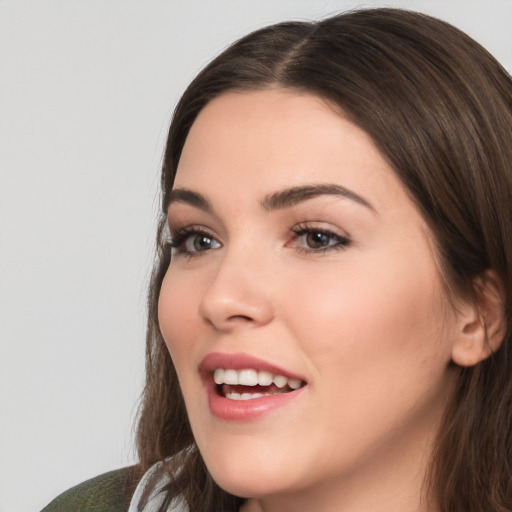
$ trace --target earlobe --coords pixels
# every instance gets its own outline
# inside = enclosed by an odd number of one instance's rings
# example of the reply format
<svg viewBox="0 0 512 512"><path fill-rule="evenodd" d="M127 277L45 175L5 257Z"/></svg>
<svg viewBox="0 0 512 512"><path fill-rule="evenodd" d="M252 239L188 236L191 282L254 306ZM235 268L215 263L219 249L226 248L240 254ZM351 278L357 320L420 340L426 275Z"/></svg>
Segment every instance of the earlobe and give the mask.
<svg viewBox="0 0 512 512"><path fill-rule="evenodd" d="M505 302L504 288L501 280L494 270L488 270L474 279L475 299L462 307L461 316L461 324L458 337L452 349L452 360L455 364L465 367L474 366L499 349L506 333Z"/></svg>

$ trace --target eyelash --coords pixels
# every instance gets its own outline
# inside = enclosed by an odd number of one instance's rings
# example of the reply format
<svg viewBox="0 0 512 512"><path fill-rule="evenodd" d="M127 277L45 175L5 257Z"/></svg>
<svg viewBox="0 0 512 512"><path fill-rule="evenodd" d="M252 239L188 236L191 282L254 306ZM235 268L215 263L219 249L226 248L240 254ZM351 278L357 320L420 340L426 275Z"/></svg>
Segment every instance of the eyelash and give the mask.
<svg viewBox="0 0 512 512"><path fill-rule="evenodd" d="M326 247L312 248L295 246L296 250L304 254L319 254L331 251L336 251L343 250L350 246L351 242L349 238L339 235L331 230L320 228L305 223L297 225L291 230L292 238L292 244L297 242L301 237L313 234L319 234L328 237L330 242L334 241L335 243L324 246ZM222 246L209 231L203 228L191 226L177 229L171 233L168 244L173 251L177 254L186 256L189 258L199 256L204 252L208 252L219 247L213 247L204 251L192 251L186 248L186 244L193 236L207 238Z"/></svg>
<svg viewBox="0 0 512 512"><path fill-rule="evenodd" d="M194 236L208 238L216 241L215 237L207 230L203 228L192 226L177 229L171 233L167 243L173 251L177 254L189 257L194 257L199 255L203 252L208 252L206 251L191 251L186 248L186 244L191 237Z"/></svg>
<svg viewBox="0 0 512 512"><path fill-rule="evenodd" d="M291 230L296 241L302 237L313 234L318 234L329 237L330 241L334 241L336 243L318 248L296 247L297 250L305 254L321 254L326 252L344 250L350 246L351 241L348 237L340 235L331 230L323 228L319 228L306 223L298 225Z"/></svg>

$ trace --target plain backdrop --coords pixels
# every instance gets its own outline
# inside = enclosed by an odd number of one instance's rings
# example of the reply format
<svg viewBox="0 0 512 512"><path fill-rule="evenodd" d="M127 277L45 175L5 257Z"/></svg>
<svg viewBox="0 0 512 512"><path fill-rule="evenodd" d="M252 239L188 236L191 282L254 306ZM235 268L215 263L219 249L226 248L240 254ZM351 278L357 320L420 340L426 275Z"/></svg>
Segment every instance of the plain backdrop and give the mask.
<svg viewBox="0 0 512 512"><path fill-rule="evenodd" d="M34 512L66 488L98 474L134 462L133 428L143 376L146 285L153 260L153 237L158 208L158 175L170 116L180 93L200 68L234 39L257 27L281 20L317 18L356 6L394 5L420 10L449 20L481 42L512 70L512 2L508 0L441 0L373 2L301 0L139 0L11 0L0 0L0 512Z"/></svg>

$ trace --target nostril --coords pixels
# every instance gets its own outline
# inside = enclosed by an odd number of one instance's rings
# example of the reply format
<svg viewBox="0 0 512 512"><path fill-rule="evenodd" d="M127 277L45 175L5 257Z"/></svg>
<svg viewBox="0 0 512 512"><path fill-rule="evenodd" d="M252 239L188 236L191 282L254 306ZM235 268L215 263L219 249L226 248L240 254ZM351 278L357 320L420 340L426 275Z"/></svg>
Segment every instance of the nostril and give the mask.
<svg viewBox="0 0 512 512"><path fill-rule="evenodd" d="M244 321L252 321L254 320L250 317L245 315L233 315L229 317L228 320L232 320L237 321L237 320Z"/></svg>
<svg viewBox="0 0 512 512"><path fill-rule="evenodd" d="M232 315L228 317L223 321L216 321L206 317L204 319L206 323L214 327L222 329L228 329L240 325L240 326L254 322L254 319L249 316L245 315Z"/></svg>

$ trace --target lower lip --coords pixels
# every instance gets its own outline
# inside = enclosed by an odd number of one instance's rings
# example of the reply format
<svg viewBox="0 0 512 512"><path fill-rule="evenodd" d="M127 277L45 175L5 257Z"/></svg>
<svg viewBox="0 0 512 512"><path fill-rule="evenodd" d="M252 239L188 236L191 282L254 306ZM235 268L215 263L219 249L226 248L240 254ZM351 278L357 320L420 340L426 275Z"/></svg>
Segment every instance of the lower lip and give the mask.
<svg viewBox="0 0 512 512"><path fill-rule="evenodd" d="M208 400L211 413L218 418L227 421L250 421L272 412L285 406L297 398L302 394L304 387L293 391L246 400L235 400L229 399L217 393L216 385L213 383L207 385Z"/></svg>

